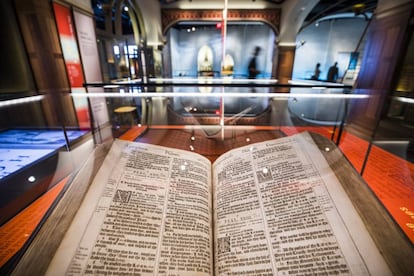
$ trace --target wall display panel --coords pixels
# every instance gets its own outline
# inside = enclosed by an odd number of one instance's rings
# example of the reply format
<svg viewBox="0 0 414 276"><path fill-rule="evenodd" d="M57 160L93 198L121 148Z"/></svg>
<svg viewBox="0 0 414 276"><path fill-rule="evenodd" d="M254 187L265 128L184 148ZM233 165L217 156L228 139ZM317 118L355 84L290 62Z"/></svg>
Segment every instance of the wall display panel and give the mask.
<svg viewBox="0 0 414 276"><path fill-rule="evenodd" d="M69 90L69 84L62 53L55 19L50 1L26 1L14 0L15 12L17 16L20 30L24 43L28 60L32 69L34 80L38 94L49 95L48 100L42 101L41 108L45 118L45 124L50 127L58 127L64 124L67 126L76 126L78 124L74 107L72 101L66 101L63 97ZM57 110L64 110L64 112L54 112ZM30 126L31 124L25 125Z"/></svg>
<svg viewBox="0 0 414 276"><path fill-rule="evenodd" d="M89 83L103 82L99 59L99 54L97 46L93 18L74 10L74 18L76 27L76 31L78 40L83 67L85 74L85 81ZM105 99L101 98L91 98L90 100L94 122L99 126L103 125L109 122ZM88 93L101 92L101 89L88 89Z"/></svg>
<svg viewBox="0 0 414 276"><path fill-rule="evenodd" d="M72 93L86 93L86 90L83 86L84 80L80 57L78 50L78 46L74 32L74 26L72 20L70 9L61 5L54 3L53 5L62 49L67 71ZM90 124L88 108L88 103L86 98L79 98L77 97L73 99L76 111L78 122L80 127L89 128Z"/></svg>
<svg viewBox="0 0 414 276"><path fill-rule="evenodd" d="M67 0L66 2L70 3L74 6L76 6L90 12L93 12L91 5L91 1L77 0Z"/></svg>

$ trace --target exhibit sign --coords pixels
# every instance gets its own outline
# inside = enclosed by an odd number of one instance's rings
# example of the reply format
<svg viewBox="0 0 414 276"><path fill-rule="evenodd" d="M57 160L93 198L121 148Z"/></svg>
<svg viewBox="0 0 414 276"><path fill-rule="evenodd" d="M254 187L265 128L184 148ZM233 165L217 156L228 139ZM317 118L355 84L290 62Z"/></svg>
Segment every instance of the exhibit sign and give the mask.
<svg viewBox="0 0 414 276"><path fill-rule="evenodd" d="M73 11L76 28L76 34L78 39L80 54L85 75L85 79L86 83L102 83L102 75L100 65L98 48L97 47L94 22L92 17L77 11ZM98 127L108 123L109 119L107 109L106 102L104 97L92 97L90 100L94 124L94 127ZM88 88L88 93L102 92L102 88Z"/></svg>
<svg viewBox="0 0 414 276"><path fill-rule="evenodd" d="M72 93L86 93L86 90L83 86L84 81L83 72L76 39L74 32L74 28L72 19L70 9L57 3L53 3L54 12L55 14L58 31L67 73ZM90 128L90 119L88 107L88 103L86 97L74 97L73 100L76 111L79 127L84 128Z"/></svg>

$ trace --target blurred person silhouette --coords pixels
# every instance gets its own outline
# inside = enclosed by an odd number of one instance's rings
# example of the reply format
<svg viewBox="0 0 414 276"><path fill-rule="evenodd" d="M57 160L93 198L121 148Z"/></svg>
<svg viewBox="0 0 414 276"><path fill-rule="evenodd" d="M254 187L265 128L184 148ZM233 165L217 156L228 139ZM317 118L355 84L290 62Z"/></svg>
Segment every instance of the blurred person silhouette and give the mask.
<svg viewBox="0 0 414 276"><path fill-rule="evenodd" d="M257 68L257 57L259 54L261 50L261 47L257 46L256 45L253 56L250 61L248 65L248 78L251 79L255 79L260 72Z"/></svg>
<svg viewBox="0 0 414 276"><path fill-rule="evenodd" d="M334 65L331 66L328 71L327 76L327 81L330 82L336 82L336 81L338 77L338 71L337 62L335 62Z"/></svg>
<svg viewBox="0 0 414 276"><path fill-rule="evenodd" d="M315 73L311 76L311 80L319 80L320 74L321 73L320 66L321 64L318 62L316 65L314 72Z"/></svg>

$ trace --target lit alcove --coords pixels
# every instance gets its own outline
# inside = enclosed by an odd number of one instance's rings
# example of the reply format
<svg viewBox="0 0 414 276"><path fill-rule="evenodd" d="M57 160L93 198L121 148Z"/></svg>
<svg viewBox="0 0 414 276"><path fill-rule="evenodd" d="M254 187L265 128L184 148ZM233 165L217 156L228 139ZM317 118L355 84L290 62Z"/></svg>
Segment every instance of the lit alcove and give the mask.
<svg viewBox="0 0 414 276"><path fill-rule="evenodd" d="M197 62L198 76L209 76L213 77L214 76L213 65L213 52L211 48L207 45L203 45L198 51Z"/></svg>

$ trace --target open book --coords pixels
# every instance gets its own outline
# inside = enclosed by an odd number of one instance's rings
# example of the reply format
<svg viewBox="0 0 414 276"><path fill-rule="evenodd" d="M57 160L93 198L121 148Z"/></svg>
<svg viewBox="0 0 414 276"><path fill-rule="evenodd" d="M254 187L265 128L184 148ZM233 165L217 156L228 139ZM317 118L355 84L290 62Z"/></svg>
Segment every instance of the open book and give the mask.
<svg viewBox="0 0 414 276"><path fill-rule="evenodd" d="M316 274L391 275L390 271L337 178L309 134L302 134L254 144L232 150L222 155L212 164L204 157L196 153L147 144L116 140L88 191L82 204L49 266L48 275L78 274L153 275L306 275Z"/></svg>

